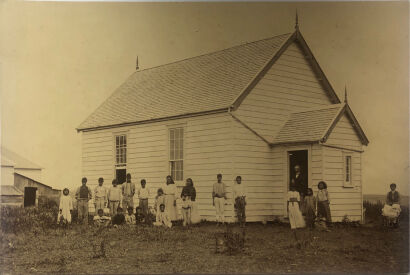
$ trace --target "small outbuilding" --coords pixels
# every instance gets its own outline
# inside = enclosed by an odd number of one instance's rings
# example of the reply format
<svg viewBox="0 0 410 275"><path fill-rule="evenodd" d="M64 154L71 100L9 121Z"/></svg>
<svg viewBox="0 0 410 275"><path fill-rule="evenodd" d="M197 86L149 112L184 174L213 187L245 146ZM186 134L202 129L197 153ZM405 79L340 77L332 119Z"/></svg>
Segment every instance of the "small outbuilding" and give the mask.
<svg viewBox="0 0 410 275"><path fill-rule="evenodd" d="M19 206L23 206L25 207L38 205L38 199L42 197L53 200L57 202L61 194L61 190L54 189L50 186L44 184L40 182L42 169L40 166L9 150L1 146L1 202L0 200L1 205Z"/></svg>
<svg viewBox="0 0 410 275"><path fill-rule="evenodd" d="M156 67L135 72L96 110L76 129L82 133L82 175L88 178L88 183L95 186L99 177L104 177L107 186L114 177L124 182L126 173L131 173L136 184L145 177L151 192L151 206L157 189L162 186L169 173L181 190L186 178L192 178L197 191L197 201L202 219L215 220L215 212L211 198L212 187L218 173L223 173L223 181L228 185L228 219L234 221L234 214L231 188L237 175L241 175L248 192L247 221L267 221L286 216L286 196L294 171L294 166L298 165L306 180L306 184L316 192L318 181L326 180L331 200L330 208L334 222L347 217L351 220L361 220L363 203L361 178L363 146L367 145L368 141L347 101L340 100L312 53L297 26L294 32L280 35Z"/></svg>

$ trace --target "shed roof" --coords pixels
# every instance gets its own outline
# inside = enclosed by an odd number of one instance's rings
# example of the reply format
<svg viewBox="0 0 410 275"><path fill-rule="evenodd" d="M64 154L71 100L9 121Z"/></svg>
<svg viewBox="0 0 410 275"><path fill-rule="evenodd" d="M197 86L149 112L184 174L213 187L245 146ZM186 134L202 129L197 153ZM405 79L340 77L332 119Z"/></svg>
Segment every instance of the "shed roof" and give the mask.
<svg viewBox="0 0 410 275"><path fill-rule="evenodd" d="M1 185L1 195L4 196L23 196L23 192L22 192L15 187L16 186L8 185Z"/></svg>
<svg viewBox="0 0 410 275"><path fill-rule="evenodd" d="M16 153L2 146L1 149L1 165L5 165L8 166L9 164L13 164L14 168L33 169L42 169L40 166L30 161Z"/></svg>
<svg viewBox="0 0 410 275"><path fill-rule="evenodd" d="M249 43L160 66L135 72L96 110L79 126L77 130L83 130L91 128L171 117L183 114L198 113L206 111L228 108L260 71L282 45L293 34L289 33Z"/></svg>
<svg viewBox="0 0 410 275"><path fill-rule="evenodd" d="M356 132L362 143L366 145L368 144L368 140L357 121L347 103L341 104L334 104L324 107L312 109L291 113L288 119L278 133L273 142L272 145L277 144L297 143L308 142L316 142L318 141L325 142L336 124L344 113L346 114L351 121Z"/></svg>

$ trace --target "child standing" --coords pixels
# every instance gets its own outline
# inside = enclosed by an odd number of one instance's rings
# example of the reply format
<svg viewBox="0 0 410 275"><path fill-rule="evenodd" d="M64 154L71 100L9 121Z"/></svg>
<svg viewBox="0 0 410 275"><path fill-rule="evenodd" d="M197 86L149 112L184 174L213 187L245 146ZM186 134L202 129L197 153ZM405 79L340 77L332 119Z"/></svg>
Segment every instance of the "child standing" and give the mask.
<svg viewBox="0 0 410 275"><path fill-rule="evenodd" d="M139 207L141 210L144 217L144 220L147 224L148 220L148 204L149 192L147 187L146 189L146 181L147 180L143 179L141 181L141 186L138 191L139 203Z"/></svg>
<svg viewBox="0 0 410 275"><path fill-rule="evenodd" d="M329 195L327 189L327 185L324 181L320 181L318 184L317 203L317 208L318 216L323 217L327 218L326 219L327 226L331 226L331 221L330 202Z"/></svg>
<svg viewBox="0 0 410 275"><path fill-rule="evenodd" d="M181 196L182 200L182 207L183 225L184 227L191 224L191 202L190 197L186 195L183 195Z"/></svg>
<svg viewBox="0 0 410 275"><path fill-rule="evenodd" d="M172 223L169 217L168 216L167 212L165 212L165 204L162 204L159 206L160 210L159 214L157 215L157 219L155 223L152 223L156 226L165 226L169 228L173 227L172 226Z"/></svg>
<svg viewBox="0 0 410 275"><path fill-rule="evenodd" d="M236 182L233 187L233 189L234 207L237 215L238 221L241 227L244 227L246 222L245 208L246 204L246 193L245 186L243 185L241 180L242 180L241 176L237 176L236 178Z"/></svg>
<svg viewBox="0 0 410 275"><path fill-rule="evenodd" d="M290 187L290 191L288 192L287 205L288 212L290 224L292 230L299 228L303 228L305 225L305 223L300 210L300 196L299 192L296 191L296 187L295 185L291 185Z"/></svg>
<svg viewBox="0 0 410 275"><path fill-rule="evenodd" d="M217 224L218 226L221 221L223 225L224 223L224 208L226 197L226 187L224 183L222 181L222 174L218 174L217 177L217 181L213 186L212 196L213 200L213 206L215 206L216 212L216 218Z"/></svg>
<svg viewBox="0 0 410 275"><path fill-rule="evenodd" d="M133 213L133 209L132 207L128 207L127 211L128 211L126 215L125 216L125 220L126 224L134 224L135 226L136 222L136 217Z"/></svg>
<svg viewBox="0 0 410 275"><path fill-rule="evenodd" d="M64 224L68 223L69 225L71 222L71 213L73 209L73 206L72 199L69 195L69 189L65 188L64 187L63 194L60 199L59 212L57 220L57 225L61 222Z"/></svg>
<svg viewBox="0 0 410 275"><path fill-rule="evenodd" d="M316 216L316 200L314 196L313 195L313 191L311 188L307 188L307 193L304 199L304 212L306 216L306 223L310 230L314 228L314 223Z"/></svg>
<svg viewBox="0 0 410 275"><path fill-rule="evenodd" d="M112 186L113 185L108 191L108 199L109 203L110 211L111 216L115 216L117 213L117 209L120 207L122 207L122 191L118 186L118 182L115 178L112 182Z"/></svg>

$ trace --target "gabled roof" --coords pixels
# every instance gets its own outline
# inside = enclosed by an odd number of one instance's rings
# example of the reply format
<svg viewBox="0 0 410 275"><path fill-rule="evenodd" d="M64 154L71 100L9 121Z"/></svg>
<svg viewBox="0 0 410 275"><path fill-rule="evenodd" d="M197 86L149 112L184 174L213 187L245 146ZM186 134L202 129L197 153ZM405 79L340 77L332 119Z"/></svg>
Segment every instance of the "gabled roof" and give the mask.
<svg viewBox="0 0 410 275"><path fill-rule="evenodd" d="M2 146L1 149L1 165L9 166L13 163L14 168L29 169L43 169L40 166L30 161L16 153Z"/></svg>
<svg viewBox="0 0 410 275"><path fill-rule="evenodd" d="M147 121L163 118L167 118L185 114L199 113L213 110L228 109L241 92L248 86L272 57L293 34L284 34L270 38L237 46L223 50L148 69L135 72L96 110L78 127L78 131L107 126L121 125L134 122Z"/></svg>
<svg viewBox="0 0 410 275"><path fill-rule="evenodd" d="M0 189L1 193L0 195L5 196L23 196L23 192L22 192L15 187L16 186L10 185L1 185Z"/></svg>
<svg viewBox="0 0 410 275"><path fill-rule="evenodd" d="M316 142L325 142L341 117L346 114L352 123L353 127L361 141L365 146L369 142L347 103L341 104L333 104L325 107L305 110L303 111L292 113L275 138L273 143L270 145Z"/></svg>

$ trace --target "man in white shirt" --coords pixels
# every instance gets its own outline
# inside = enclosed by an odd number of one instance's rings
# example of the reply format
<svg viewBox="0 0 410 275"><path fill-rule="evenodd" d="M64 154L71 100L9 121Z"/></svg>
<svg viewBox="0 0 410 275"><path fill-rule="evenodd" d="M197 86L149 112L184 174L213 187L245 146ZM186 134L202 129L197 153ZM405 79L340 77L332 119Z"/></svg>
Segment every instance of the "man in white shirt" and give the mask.
<svg viewBox="0 0 410 275"><path fill-rule="evenodd" d="M237 215L238 221L241 227L244 227L246 222L245 208L246 204L246 189L244 185L243 183L242 185L242 180L241 176L237 176L236 178L236 182L233 187L233 191L234 207L236 211Z"/></svg>
<svg viewBox="0 0 410 275"><path fill-rule="evenodd" d="M98 212L98 210L101 209L103 210L106 207L107 203L107 190L103 185L104 180L103 179L101 176L98 180L98 186L95 188L94 193L94 200L95 210L97 214Z"/></svg>
<svg viewBox="0 0 410 275"><path fill-rule="evenodd" d="M148 214L148 204L149 192L147 187L146 189L146 181L147 180L143 179L141 181L141 186L138 190L139 206L144 217L144 221L147 222L148 222L148 218L147 220Z"/></svg>

